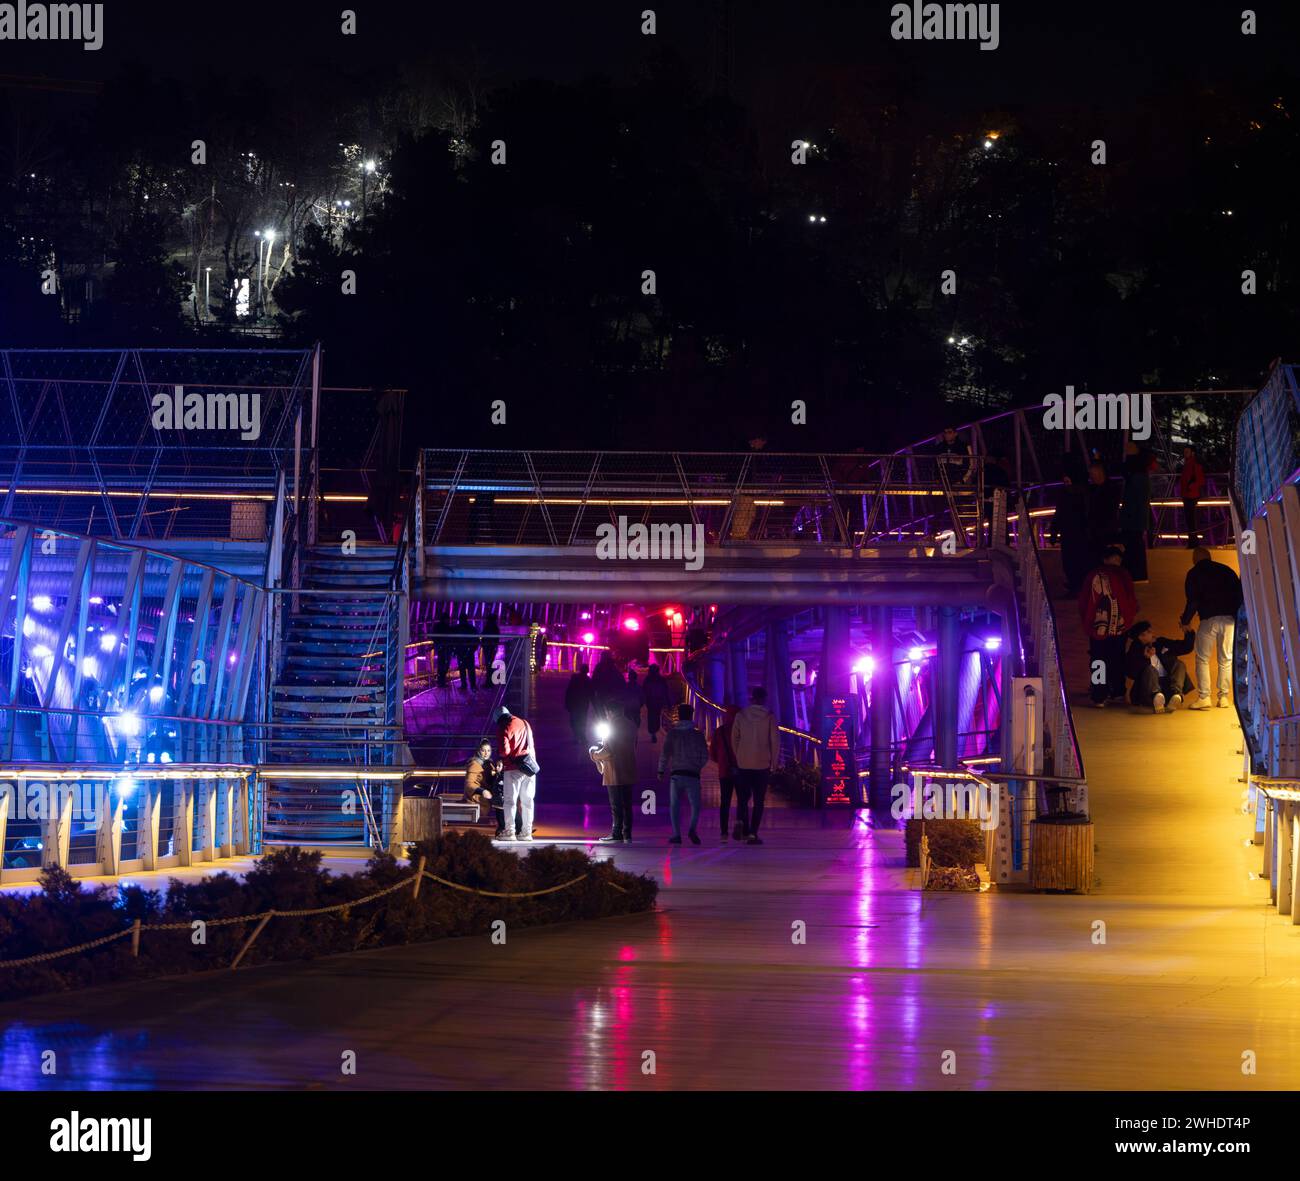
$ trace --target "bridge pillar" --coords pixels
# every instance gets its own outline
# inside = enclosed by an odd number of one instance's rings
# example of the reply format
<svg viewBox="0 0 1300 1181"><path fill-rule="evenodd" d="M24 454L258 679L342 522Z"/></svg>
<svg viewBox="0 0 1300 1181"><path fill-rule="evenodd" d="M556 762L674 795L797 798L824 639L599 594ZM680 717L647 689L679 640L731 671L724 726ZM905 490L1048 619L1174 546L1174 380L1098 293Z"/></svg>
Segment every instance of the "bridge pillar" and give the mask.
<svg viewBox="0 0 1300 1181"><path fill-rule="evenodd" d="M956 768L958 763L958 687L962 642L958 608L944 606L939 608L939 627L938 650L935 668L935 704L934 725L936 762L943 768Z"/></svg>
<svg viewBox="0 0 1300 1181"><path fill-rule="evenodd" d="M789 726L795 726L794 697L790 663L788 623L784 620L767 625L767 644L769 676L769 687L773 694L772 703L779 723Z"/></svg>
<svg viewBox="0 0 1300 1181"><path fill-rule="evenodd" d="M744 708L748 703L748 675L745 648L743 641L729 641L727 645L732 702L740 708Z"/></svg>
<svg viewBox="0 0 1300 1181"><path fill-rule="evenodd" d="M876 605L867 609L874 661L871 679L869 770L869 807L876 822L888 822L892 797L892 775L891 754L894 686L892 611L891 607Z"/></svg>
<svg viewBox="0 0 1300 1181"><path fill-rule="evenodd" d="M704 670L705 682L703 688L705 694L720 706L732 703L727 684L727 658L721 651L713 650L708 655Z"/></svg>

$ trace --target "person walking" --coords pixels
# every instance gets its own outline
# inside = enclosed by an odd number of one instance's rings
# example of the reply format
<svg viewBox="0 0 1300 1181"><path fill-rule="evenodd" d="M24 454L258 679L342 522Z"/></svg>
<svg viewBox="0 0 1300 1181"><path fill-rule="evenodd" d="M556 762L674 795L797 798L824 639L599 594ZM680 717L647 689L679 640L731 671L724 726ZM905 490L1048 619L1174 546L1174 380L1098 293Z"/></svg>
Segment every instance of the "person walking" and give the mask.
<svg viewBox="0 0 1300 1181"><path fill-rule="evenodd" d="M643 698L642 689L638 681L634 668L629 666L623 696L624 708L627 716L638 731L640 727Z"/></svg>
<svg viewBox="0 0 1300 1181"><path fill-rule="evenodd" d="M1193 644L1192 628L1187 625L1182 641L1156 635L1150 621L1143 620L1133 625L1129 633L1131 642L1126 659L1126 673L1133 681L1130 701L1136 706L1149 707L1157 714L1180 708L1191 688L1191 680L1179 657L1192 651Z"/></svg>
<svg viewBox="0 0 1300 1181"><path fill-rule="evenodd" d="M972 476L972 462L970 445L960 437L955 426L944 426L939 441L932 447L931 454L936 457L936 482L952 485L971 482ZM946 482L943 478L941 473L946 473Z"/></svg>
<svg viewBox="0 0 1300 1181"><path fill-rule="evenodd" d="M620 702L614 701L604 705L604 722L597 725L601 736L599 742L589 748L590 757L600 771L607 792L611 814L611 829L609 835L599 839L602 844L619 843L630 844L632 839L634 795L637 772L635 749L638 729L632 724Z"/></svg>
<svg viewBox="0 0 1300 1181"><path fill-rule="evenodd" d="M1102 708L1110 701L1125 695L1124 635L1137 618L1138 602L1131 578L1122 567L1122 550L1112 546L1105 551L1102 562L1086 577L1078 599L1081 622L1089 640L1090 696L1093 707Z"/></svg>
<svg viewBox="0 0 1300 1181"><path fill-rule="evenodd" d="M1054 511L1049 528L1049 540L1059 546L1066 592L1069 597L1077 597L1084 578L1092 565L1087 528L1087 508L1085 486L1067 473L1063 473L1061 488L1057 490L1054 499Z"/></svg>
<svg viewBox="0 0 1300 1181"><path fill-rule="evenodd" d="M504 704L496 710L497 744L503 770L502 779L504 830L500 840L530 842L533 838L536 778L539 771L532 728L526 720L513 714ZM516 807L519 811L519 826L516 833Z"/></svg>
<svg viewBox="0 0 1300 1181"><path fill-rule="evenodd" d="M455 642L455 629L448 611L444 610L435 621L434 647L435 651L436 681L438 687L447 687L453 649Z"/></svg>
<svg viewBox="0 0 1300 1181"><path fill-rule="evenodd" d="M490 684L493 665L500 647L500 626L498 616L494 613L490 613L485 616L482 626L481 646L482 662L485 680Z"/></svg>
<svg viewBox="0 0 1300 1181"><path fill-rule="evenodd" d="M650 736L651 743L657 743L657 734L661 727L663 715L673 704L669 687L662 676L657 663L649 665L642 691L646 714L646 728Z"/></svg>
<svg viewBox="0 0 1300 1181"><path fill-rule="evenodd" d="M1242 586L1238 574L1225 564L1214 561L1208 549L1200 546L1193 551L1193 564L1185 579L1186 605L1179 622L1188 626L1194 616L1200 616L1195 638L1195 658L1198 698L1189 708L1199 710L1210 708L1211 687L1210 656L1213 650L1217 656L1218 678L1217 706L1227 708L1232 680L1233 637L1237 613L1243 602Z"/></svg>
<svg viewBox="0 0 1300 1181"><path fill-rule="evenodd" d="M477 689L475 663L476 653L479 647L479 634L468 614L463 612L455 629L457 636L455 643L455 653L458 672L462 689L469 693Z"/></svg>
<svg viewBox="0 0 1300 1181"><path fill-rule="evenodd" d="M1084 491L1087 514L1087 532L1090 562L1095 565L1103 562L1105 550L1119 541L1119 498L1116 490L1109 481L1105 465L1098 460L1091 463L1088 469L1088 481Z"/></svg>
<svg viewBox="0 0 1300 1181"><path fill-rule="evenodd" d="M779 768L779 732L775 716L765 707L766 693L762 687L756 687L750 692L751 704L738 712L732 726L731 741L737 765L736 773L738 823L747 835L747 843L751 845L764 844L758 834L761 825L769 776Z"/></svg>
<svg viewBox="0 0 1300 1181"><path fill-rule="evenodd" d="M1147 535L1151 528L1150 481L1150 455L1131 440L1125 443L1124 475L1122 501L1118 516L1119 535L1124 548L1123 565L1135 583L1149 582L1147 564Z"/></svg>
<svg viewBox="0 0 1300 1181"><path fill-rule="evenodd" d="M715 729L710 745L710 758L717 765L720 788L720 818L721 840L727 842L730 817L731 802L736 783L736 761L731 742L734 719L739 711L735 705L726 705L724 709L724 722ZM735 833L736 839L744 839L747 835L740 821L738 809Z"/></svg>
<svg viewBox="0 0 1300 1181"><path fill-rule="evenodd" d="M1183 461L1179 473L1179 490L1182 501L1187 534L1187 547L1194 549L1200 544L1198 528L1198 512L1199 500L1204 494L1206 483L1206 472L1199 460L1194 447L1189 445L1183 448Z"/></svg>
<svg viewBox="0 0 1300 1181"><path fill-rule="evenodd" d="M611 653L607 649L599 658L591 676L593 691L594 703L598 712L603 714L605 707L613 701L622 702L622 697L625 687L625 682Z"/></svg>
<svg viewBox="0 0 1300 1181"><path fill-rule="evenodd" d="M690 812L688 836L692 844L699 845L698 826L701 801L700 772L710 759L708 745L703 735L693 722L693 707L687 703L676 707L677 722L666 732L658 763L658 776L662 780L666 770L669 776L669 804L672 832L669 843L680 845L682 841L680 827L679 804L683 794L689 802Z"/></svg>
<svg viewBox="0 0 1300 1181"><path fill-rule="evenodd" d="M564 706L569 715L571 729L575 739L580 743L585 744L587 740L587 729L589 713L593 703L593 687L591 679L587 673L586 662L578 661L566 688L564 698Z"/></svg>

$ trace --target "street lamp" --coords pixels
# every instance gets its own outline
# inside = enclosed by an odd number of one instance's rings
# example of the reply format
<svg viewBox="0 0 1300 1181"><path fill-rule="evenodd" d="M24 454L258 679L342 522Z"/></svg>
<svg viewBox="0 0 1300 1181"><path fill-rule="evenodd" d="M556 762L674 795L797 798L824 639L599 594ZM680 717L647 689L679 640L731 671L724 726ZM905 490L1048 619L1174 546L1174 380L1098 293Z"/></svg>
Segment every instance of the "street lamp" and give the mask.
<svg viewBox="0 0 1300 1181"><path fill-rule="evenodd" d="M257 290L257 305L260 315L260 309L262 301L263 259L264 240L260 231L254 231L254 235L258 240L258 256L257 275L258 279Z"/></svg>

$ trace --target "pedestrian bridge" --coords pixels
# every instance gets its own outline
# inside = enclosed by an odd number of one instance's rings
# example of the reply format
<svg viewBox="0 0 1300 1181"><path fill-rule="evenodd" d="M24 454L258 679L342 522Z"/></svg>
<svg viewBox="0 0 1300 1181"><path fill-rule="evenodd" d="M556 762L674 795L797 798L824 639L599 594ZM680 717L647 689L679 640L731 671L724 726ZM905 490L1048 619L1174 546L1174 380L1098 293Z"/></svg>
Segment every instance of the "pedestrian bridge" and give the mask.
<svg viewBox="0 0 1300 1181"><path fill-rule="evenodd" d="M90 356L4 353L16 441L8 451L0 571L5 587L1 680L7 773L116 784L116 804L91 821L0 813L0 873L27 875L53 859L86 874L107 867L180 863L274 840L387 846L400 836L403 797L418 785L451 779L501 701L528 712L539 682L617 643L622 617L676 619L645 653L680 675L707 728L752 685L769 685L790 755L831 779L824 753L828 728L849 718L853 744L824 800L887 811L890 787L910 768L976 769L1004 784L1014 824L1004 850L1003 881L1023 876L1027 827L1053 781L1081 811L1090 800L1040 536L1064 455L1118 446L1108 435L1048 434L1023 411L963 427L974 454L938 456L933 440L894 454L421 451L399 509L385 522L374 484L343 485L330 447L319 353L177 355L139 350ZM201 448L139 420L153 393L189 383L266 392L275 425L259 439ZM479 647L471 690L441 683L460 641L440 629L442 614L500 620L500 642ZM700 539L702 552L648 560L601 552L601 529L637 526ZM1157 533L1177 542L1181 507L1161 485L1156 490ZM1227 538L1228 512L1207 526ZM1172 453L1176 435L1166 425L1160 445Z"/></svg>

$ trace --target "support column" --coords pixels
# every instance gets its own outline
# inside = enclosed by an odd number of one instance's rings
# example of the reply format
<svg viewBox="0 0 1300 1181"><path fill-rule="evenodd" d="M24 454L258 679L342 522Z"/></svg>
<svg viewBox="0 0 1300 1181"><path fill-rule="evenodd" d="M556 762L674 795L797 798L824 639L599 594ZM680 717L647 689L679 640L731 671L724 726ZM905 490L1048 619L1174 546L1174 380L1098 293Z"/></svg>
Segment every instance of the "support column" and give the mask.
<svg viewBox="0 0 1300 1181"><path fill-rule="evenodd" d="M743 641L729 641L727 645L730 677L730 699L738 708L744 708L748 703L748 674Z"/></svg>
<svg viewBox="0 0 1300 1181"><path fill-rule="evenodd" d="M958 766L958 683L961 653L961 637L958 609L944 606L939 608L938 649L935 667L935 712L934 717L936 762L943 768L954 769Z"/></svg>
<svg viewBox="0 0 1300 1181"><path fill-rule="evenodd" d="M870 736L869 759L869 804L874 821L878 824L891 825L892 779L891 750L894 696L892 610L886 606L873 606L868 610L874 660L869 711Z"/></svg>
<svg viewBox="0 0 1300 1181"><path fill-rule="evenodd" d="M774 705L778 722L787 726L795 726L794 697L790 661L788 622L784 620L767 625L767 648L769 655L770 680L769 689L772 693L770 704Z"/></svg>
<svg viewBox="0 0 1300 1181"><path fill-rule="evenodd" d="M704 670L703 693L720 706L732 703L728 690L727 681L727 658L721 650L711 650L708 655Z"/></svg>

